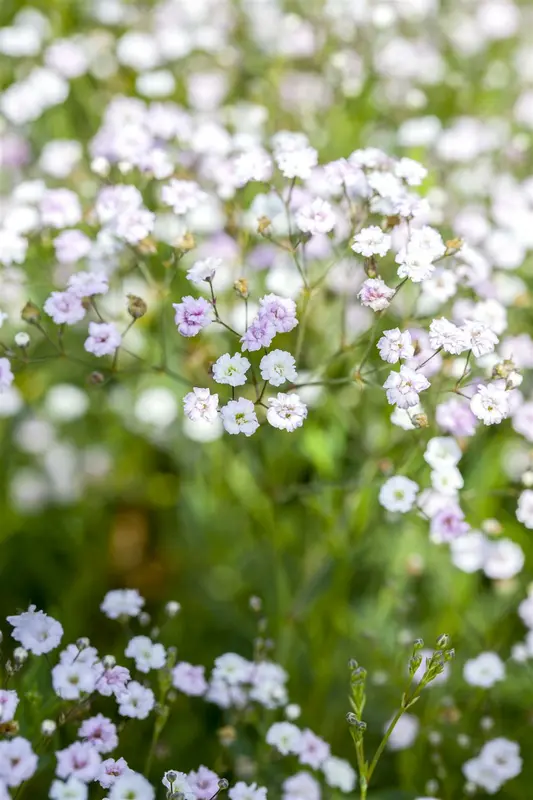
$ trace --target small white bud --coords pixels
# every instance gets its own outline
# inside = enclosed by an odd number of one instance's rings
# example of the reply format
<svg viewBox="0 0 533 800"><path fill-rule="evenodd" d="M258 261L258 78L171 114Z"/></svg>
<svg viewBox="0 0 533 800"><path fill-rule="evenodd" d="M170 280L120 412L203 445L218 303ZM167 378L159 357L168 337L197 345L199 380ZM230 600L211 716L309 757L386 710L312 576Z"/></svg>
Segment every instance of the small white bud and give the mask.
<svg viewBox="0 0 533 800"><path fill-rule="evenodd" d="M86 637L81 637L76 641L76 645L79 651L86 649L90 646L90 640Z"/></svg>
<svg viewBox="0 0 533 800"><path fill-rule="evenodd" d="M16 647L13 653L13 657L18 664L22 664L26 661L28 656L28 652L25 648L21 647Z"/></svg>
<svg viewBox="0 0 533 800"><path fill-rule="evenodd" d="M105 655L102 660L103 667L107 670L112 669L116 664L116 658L112 655Z"/></svg>
<svg viewBox="0 0 533 800"><path fill-rule="evenodd" d="M126 174L132 171L133 167L134 166L130 163L125 161L122 161L118 163L118 168L121 173L122 174Z"/></svg>
<svg viewBox="0 0 533 800"><path fill-rule="evenodd" d="M26 348L30 342L30 337L28 333L24 332L18 332L14 338L16 345L22 348Z"/></svg>
<svg viewBox="0 0 533 800"><path fill-rule="evenodd" d="M299 705L292 703L285 706L285 715L287 719L293 721L299 718L301 713L301 709Z"/></svg>
<svg viewBox="0 0 533 800"><path fill-rule="evenodd" d="M165 607L165 611L168 617L171 618L175 617L181 610L181 606L179 602L175 601L169 601Z"/></svg>
<svg viewBox="0 0 533 800"><path fill-rule="evenodd" d="M522 483L525 487L529 488L533 486L533 470L527 470L522 474L521 479Z"/></svg>
<svg viewBox="0 0 533 800"><path fill-rule="evenodd" d="M56 730L57 726L54 720L49 719L45 719L41 725L41 733L45 736L51 736Z"/></svg>
<svg viewBox="0 0 533 800"><path fill-rule="evenodd" d="M96 157L91 163L91 170L96 174L105 177L109 174L110 170L110 165L107 159L103 157Z"/></svg>
<svg viewBox="0 0 533 800"><path fill-rule="evenodd" d="M523 377L518 371L514 370L507 377L506 385L506 389L509 390L514 389L520 386L523 381Z"/></svg>

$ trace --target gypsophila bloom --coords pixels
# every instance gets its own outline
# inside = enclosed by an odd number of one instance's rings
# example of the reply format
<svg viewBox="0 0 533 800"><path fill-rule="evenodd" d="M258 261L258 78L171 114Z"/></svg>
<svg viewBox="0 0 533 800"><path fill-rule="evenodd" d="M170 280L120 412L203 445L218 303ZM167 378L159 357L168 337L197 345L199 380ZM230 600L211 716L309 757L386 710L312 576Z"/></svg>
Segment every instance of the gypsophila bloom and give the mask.
<svg viewBox="0 0 533 800"><path fill-rule="evenodd" d="M470 408L475 417L480 420L486 425L498 424L509 415L509 404L508 395L506 391L492 384L478 386L476 394L472 398L470 402Z"/></svg>
<svg viewBox="0 0 533 800"><path fill-rule="evenodd" d="M155 796L155 792L151 784L141 774L130 772L119 777L112 786L109 795L109 800L154 800ZM185 796L185 800L191 800L191 798Z"/></svg>
<svg viewBox="0 0 533 800"><path fill-rule="evenodd" d="M314 770L320 768L325 760L330 757L330 747L325 741L308 729L304 729L296 745L296 751L300 763L311 766Z"/></svg>
<svg viewBox="0 0 533 800"><path fill-rule="evenodd" d="M54 246L57 260L61 263L72 264L87 256L91 249L92 243L88 236L76 229L69 229L61 232L54 240Z"/></svg>
<svg viewBox="0 0 533 800"><path fill-rule="evenodd" d="M322 770L324 774L327 784L331 787L340 789L343 793L349 793L354 790L356 783L356 774L348 761L336 757L330 756L322 765Z"/></svg>
<svg viewBox="0 0 533 800"><path fill-rule="evenodd" d="M286 393L278 393L276 398L268 398L269 407L267 411L267 419L270 425L276 428L292 432L302 425L307 416L307 407L296 393L284 394Z"/></svg>
<svg viewBox="0 0 533 800"><path fill-rule="evenodd" d="M37 768L38 762L38 756L34 753L29 741L22 737L18 736L12 739L0 741L0 781L2 781L9 787L18 787L22 783L30 779L34 774Z"/></svg>
<svg viewBox="0 0 533 800"><path fill-rule="evenodd" d="M130 770L124 758L115 759L110 758L101 762L100 769L96 779L102 788L107 789L113 785L119 777L130 772Z"/></svg>
<svg viewBox="0 0 533 800"><path fill-rule="evenodd" d="M140 595L137 589L120 589L108 592L105 596L100 608L107 617L111 619L118 619L121 617L134 617L138 616L146 601Z"/></svg>
<svg viewBox="0 0 533 800"><path fill-rule="evenodd" d="M505 665L497 654L493 652L484 652L475 658L470 660L465 663L463 671L463 677L468 684L485 688L490 688L497 682L505 679Z"/></svg>
<svg viewBox="0 0 533 800"><path fill-rule="evenodd" d="M180 662L172 669L172 686L185 694L192 696L201 696L207 691L208 685L204 675L205 671L204 666L194 666L186 662Z"/></svg>
<svg viewBox="0 0 533 800"><path fill-rule="evenodd" d="M197 800L188 780L188 776L184 773L176 771L168 771L163 775L162 783L165 788L175 793L179 793L183 796L184 800Z"/></svg>
<svg viewBox="0 0 533 800"><path fill-rule="evenodd" d="M63 750L56 752L57 761L56 774L59 778L68 778L72 776L83 782L88 783L96 779L99 773L101 764L101 759L99 754L95 747L89 742L75 742Z"/></svg>
<svg viewBox="0 0 533 800"><path fill-rule="evenodd" d="M2 689L0 692L0 723L8 722L14 719L15 714L19 699L16 691Z"/></svg>
<svg viewBox="0 0 533 800"><path fill-rule="evenodd" d="M354 238L351 245L353 251L366 257L370 257L375 255L383 257L387 254L391 246L391 236L383 232L381 228L377 226L369 226L361 230Z"/></svg>
<svg viewBox="0 0 533 800"><path fill-rule="evenodd" d="M52 681L54 690L59 697L69 700L79 699L82 694L89 694L95 689L97 676L92 666L80 661L74 661L73 663L67 664L61 663L56 665L52 670Z"/></svg>
<svg viewBox="0 0 533 800"><path fill-rule="evenodd" d="M219 358L212 366L213 379L218 383L225 384L235 387L246 384L246 373L251 365L249 360L237 352L233 357L226 353Z"/></svg>
<svg viewBox="0 0 533 800"><path fill-rule="evenodd" d="M43 195L40 206L41 219L43 226L55 228L65 228L74 226L82 219L82 212L78 197L75 193L67 189L61 188L57 189L48 189Z"/></svg>
<svg viewBox="0 0 533 800"><path fill-rule="evenodd" d="M219 790L219 776L214 772L201 764L197 771L191 771L187 777L187 781L191 788L196 800L210 800L216 795Z"/></svg>
<svg viewBox="0 0 533 800"><path fill-rule="evenodd" d="M264 348L269 347L276 333L276 329L271 319L266 316L257 316L252 322L241 339L243 350L254 351Z"/></svg>
<svg viewBox="0 0 533 800"><path fill-rule="evenodd" d="M426 377L420 373L403 365L402 365L399 372L391 372L383 386L386 390L387 398L389 404L395 404L400 408L408 408L416 405L419 401L419 393L428 388L430 384Z"/></svg>
<svg viewBox="0 0 533 800"><path fill-rule="evenodd" d="M320 800L321 796L321 788L319 782L308 772L300 771L283 782L283 800Z"/></svg>
<svg viewBox="0 0 533 800"><path fill-rule="evenodd" d="M478 358L493 352L496 346L499 342L498 336L486 325L481 322L471 321L466 321L462 328L468 348L472 350L473 355Z"/></svg>
<svg viewBox="0 0 533 800"><path fill-rule="evenodd" d="M88 788L86 784L75 777L71 777L66 781L54 780L51 786L49 796L50 800L87 800L88 796Z"/></svg>
<svg viewBox="0 0 533 800"><path fill-rule="evenodd" d="M298 324L296 316L296 304L292 299L286 298L273 294L268 294L259 299L259 318L266 319L273 325L276 332L281 333L291 332Z"/></svg>
<svg viewBox="0 0 533 800"><path fill-rule="evenodd" d="M175 214L182 215L193 210L205 199L206 195L200 188L197 183L193 181L172 179L169 184L162 187L161 196L163 203L172 207Z"/></svg>
<svg viewBox="0 0 533 800"><path fill-rule="evenodd" d="M301 730L296 726L289 722L279 722L273 724L268 730L266 736L266 742L277 749L283 755L287 755L291 753L296 753L301 737Z"/></svg>
<svg viewBox="0 0 533 800"><path fill-rule="evenodd" d="M384 281L380 278L370 278L363 283L357 295L362 305L370 308L376 312L383 311L390 305L390 301L393 297L395 293L393 289L386 285Z"/></svg>
<svg viewBox="0 0 533 800"><path fill-rule="evenodd" d="M189 281L194 284L199 284L205 281L212 281L215 276L216 272L222 265L222 260L218 258L207 258L207 259L196 261L188 271L186 276Z"/></svg>
<svg viewBox="0 0 533 800"><path fill-rule="evenodd" d="M63 292L53 292L46 301L44 305L44 310L53 320L57 324L63 324L72 325L78 322L85 317L86 311L82 304L80 297L72 291L68 290Z"/></svg>
<svg viewBox="0 0 533 800"><path fill-rule="evenodd" d="M102 665L102 670L96 682L96 690L103 696L109 696L113 695L118 698L125 689L131 678L129 670L124 667L116 665L108 669Z"/></svg>
<svg viewBox="0 0 533 800"><path fill-rule="evenodd" d="M106 274L102 272L79 272L74 274L70 277L68 282L69 292L79 298L90 297L96 295L108 293L109 287L108 278Z"/></svg>
<svg viewBox="0 0 533 800"><path fill-rule="evenodd" d="M451 354L458 355L468 348L468 338L463 330L442 316L441 318L431 321L429 329L429 339L431 347L435 349L441 349Z"/></svg>
<svg viewBox="0 0 533 800"><path fill-rule="evenodd" d="M296 224L301 231L308 234L313 235L329 233L335 226L336 218L330 203L317 197L312 203L302 206L296 214Z"/></svg>
<svg viewBox="0 0 533 800"><path fill-rule="evenodd" d="M462 457L462 452L460 446L454 438L450 437L432 437L428 442L424 454L424 460L435 470L446 469L457 465Z"/></svg>
<svg viewBox="0 0 533 800"><path fill-rule="evenodd" d="M0 265L9 266L14 263L21 264L25 261L29 241L14 231L8 230L4 228L0 228Z"/></svg>
<svg viewBox="0 0 533 800"><path fill-rule="evenodd" d="M132 681L127 684L125 689L118 695L117 699L119 703L119 714L131 718L144 719L148 717L155 704L155 698L151 689L144 687L137 681Z"/></svg>
<svg viewBox="0 0 533 800"><path fill-rule="evenodd" d="M125 651L125 655L135 660L136 669L143 673L147 673L152 669L159 669L164 666L166 658L166 652L164 646L158 643L153 643L149 637L145 636L136 636L131 639L128 644Z"/></svg>
<svg viewBox="0 0 533 800"><path fill-rule="evenodd" d="M122 337L113 323L105 323L89 322L89 336L84 343L84 347L86 351L100 357L107 355L113 355L122 342Z"/></svg>
<svg viewBox="0 0 533 800"><path fill-rule="evenodd" d="M450 542L455 538L462 535L468 531L470 527L464 518L464 514L460 508L454 501L448 500L444 508L438 511L431 517L430 531L431 539L436 543Z"/></svg>
<svg viewBox="0 0 533 800"><path fill-rule="evenodd" d="M232 400L220 409L221 416L224 428L228 433L233 434L243 433L247 436L251 436L257 429L259 425L253 402L245 398L241 398L238 400Z"/></svg>
<svg viewBox="0 0 533 800"><path fill-rule="evenodd" d="M181 335L188 337L196 336L201 330L212 322L210 314L212 310L211 304L203 298L194 298L191 296L184 296L179 304L172 304L175 311L175 322Z"/></svg>
<svg viewBox="0 0 533 800"><path fill-rule="evenodd" d="M188 393L183 399L184 411L187 417L193 421L204 420L210 423L214 423L218 416L218 403L219 401L218 394L211 394L209 389L204 388L194 387L192 392Z"/></svg>
<svg viewBox="0 0 533 800"><path fill-rule="evenodd" d="M13 626L12 637L26 649L36 655L47 653L56 648L59 644L63 635L63 628L60 623L42 611L36 611L36 606L29 606L28 611L24 612L19 615L7 617L8 623Z"/></svg>
<svg viewBox="0 0 533 800"><path fill-rule="evenodd" d="M266 800L267 796L267 789L263 787L258 787L256 783L248 785L241 781L229 790L228 795L229 800Z"/></svg>
<svg viewBox="0 0 533 800"><path fill-rule="evenodd" d="M383 331L383 335L379 340L377 345L381 358L389 363L396 363L403 358L412 358L414 355L414 349L409 331L402 332L397 328Z"/></svg>
<svg viewBox="0 0 533 800"><path fill-rule="evenodd" d="M389 511L394 512L406 513L412 509L415 504L419 486L413 481L403 476L398 475L388 479L381 487L379 495L379 501L381 505Z"/></svg>
<svg viewBox="0 0 533 800"><path fill-rule="evenodd" d="M116 727L112 721L100 714L85 720L80 727L78 733L79 738L89 741L99 753L108 753L115 749L118 745L118 739Z"/></svg>
<svg viewBox="0 0 533 800"><path fill-rule="evenodd" d="M0 358L0 393L4 391L10 387L13 382L14 377L9 360L5 358Z"/></svg>
<svg viewBox="0 0 533 800"><path fill-rule="evenodd" d="M533 491L529 489L525 489L519 496L516 514L517 519L529 529L533 529Z"/></svg>
<svg viewBox="0 0 533 800"><path fill-rule="evenodd" d="M291 353L277 349L268 353L261 359L260 366L261 377L274 386L279 386L287 381L292 382L296 380L297 376L295 360Z"/></svg>

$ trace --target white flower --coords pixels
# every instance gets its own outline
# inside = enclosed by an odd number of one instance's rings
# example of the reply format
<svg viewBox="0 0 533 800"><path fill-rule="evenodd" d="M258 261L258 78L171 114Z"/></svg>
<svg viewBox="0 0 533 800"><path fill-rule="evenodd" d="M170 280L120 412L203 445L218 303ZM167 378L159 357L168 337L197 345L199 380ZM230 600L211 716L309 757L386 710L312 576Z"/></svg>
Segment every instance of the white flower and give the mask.
<svg viewBox="0 0 533 800"><path fill-rule="evenodd" d="M8 266L14 263L18 264L22 264L25 260L28 247L28 241L18 233L3 227L0 231L0 264Z"/></svg>
<svg viewBox="0 0 533 800"><path fill-rule="evenodd" d="M485 688L490 688L497 682L505 678L505 664L495 652L483 652L474 659L468 660L465 664L463 670L463 677L468 684Z"/></svg>
<svg viewBox="0 0 533 800"><path fill-rule="evenodd" d="M121 617L137 617L145 603L145 601L136 589L125 589L121 590L112 590L106 594L100 608L107 617L111 619L118 619Z"/></svg>
<svg viewBox="0 0 533 800"><path fill-rule="evenodd" d="M0 358L0 393L9 388L13 382L14 378L14 375L11 369L11 364L7 358Z"/></svg>
<svg viewBox="0 0 533 800"><path fill-rule="evenodd" d="M175 214L182 215L197 208L199 204L205 200L206 196L195 181L172 179L168 184L162 187L161 198L164 204L171 206Z"/></svg>
<svg viewBox="0 0 533 800"><path fill-rule="evenodd" d="M125 651L125 655L134 659L137 669L143 673L147 673L152 669L160 669L165 665L166 657L166 652L164 646L158 643L153 643L149 637L141 635L132 638L129 642Z"/></svg>
<svg viewBox="0 0 533 800"><path fill-rule="evenodd" d="M414 283L420 283L430 278L434 271L435 267L425 252L413 250L402 249L396 257L396 261L399 265L397 272L398 277L403 278L409 278Z"/></svg>
<svg viewBox="0 0 533 800"><path fill-rule="evenodd" d="M314 148L305 146L289 151L279 151L275 153L275 161L282 174L289 179L299 178L303 180L310 178L312 170L318 163L318 153Z"/></svg>
<svg viewBox="0 0 533 800"><path fill-rule="evenodd" d="M424 454L424 459L435 471L443 470L457 465L462 457L462 452L460 446L452 436L444 437L433 437L427 444Z"/></svg>
<svg viewBox="0 0 533 800"><path fill-rule="evenodd" d="M163 786L173 794L179 793L183 796L183 800L196 800L196 795L190 785L186 774L182 772L173 770L165 772L162 781Z"/></svg>
<svg viewBox="0 0 533 800"><path fill-rule="evenodd" d="M391 372L383 386L386 390L387 399L390 404L395 404L401 408L408 408L416 405L419 401L419 393L429 387L430 383L426 377L420 373L414 370L402 365L399 372Z"/></svg>
<svg viewBox="0 0 533 800"><path fill-rule="evenodd" d="M472 350L473 355L478 358L493 352L499 341L498 336L486 325L481 322L471 321L467 321L462 327L466 343L466 347Z"/></svg>
<svg viewBox="0 0 533 800"><path fill-rule="evenodd" d="M517 519L529 529L533 529L533 491L529 489L525 489L521 494L518 500L518 504L516 514Z"/></svg>
<svg viewBox="0 0 533 800"><path fill-rule="evenodd" d="M416 501L416 497L419 490L418 484L411 480L401 475L390 477L382 486L379 495L379 503L386 509L391 512L395 512L406 513L412 509Z"/></svg>
<svg viewBox="0 0 533 800"><path fill-rule="evenodd" d="M289 722L279 722L271 725L266 735L266 742L270 745L275 747L282 755L286 755L297 752L299 742L301 735L301 730L296 726Z"/></svg>
<svg viewBox="0 0 533 800"><path fill-rule="evenodd" d="M439 469L431 471L431 481L433 489L443 495L455 496L459 490L463 487L464 483L463 477L457 467L453 466L449 466L443 469Z"/></svg>
<svg viewBox="0 0 533 800"><path fill-rule="evenodd" d="M132 772L119 777L110 789L109 796L109 800L154 800L155 792L152 786L142 775Z"/></svg>
<svg viewBox="0 0 533 800"><path fill-rule="evenodd" d="M490 794L494 794L498 792L502 785L502 781L495 767L478 757L467 761L463 765L462 770L464 775L467 780L476 786L480 787Z"/></svg>
<svg viewBox="0 0 533 800"><path fill-rule="evenodd" d="M107 355L113 355L122 342L122 337L116 327L113 323L105 323L89 322L89 335L84 344L84 347L86 351L100 357Z"/></svg>
<svg viewBox="0 0 533 800"><path fill-rule="evenodd" d="M509 404L508 395L505 390L498 388L492 384L478 386L477 392L470 401L470 408L473 414L487 425L498 424L509 415Z"/></svg>
<svg viewBox="0 0 533 800"><path fill-rule="evenodd" d="M15 690L0 689L0 723L4 723L13 720L19 700L17 693Z"/></svg>
<svg viewBox="0 0 533 800"><path fill-rule="evenodd" d="M521 546L509 539L502 538L495 541L489 541L487 553L483 569L486 576L492 579L499 580L507 580L518 574L523 568L525 561L524 553Z"/></svg>
<svg viewBox="0 0 533 800"><path fill-rule="evenodd" d="M217 271L223 264L222 260L218 258L207 258L203 260L196 261L188 271L186 276L189 281L195 284L199 284L205 281L212 281Z"/></svg>
<svg viewBox="0 0 533 800"><path fill-rule="evenodd" d="M336 757L330 756L322 765L322 769L327 783L330 787L339 789L345 793L349 793L354 790L356 783L356 773L348 761Z"/></svg>
<svg viewBox="0 0 533 800"><path fill-rule="evenodd" d="M238 155L233 162L233 168L236 184L242 187L251 181L268 182L272 175L272 171L273 167L271 157L261 148L258 147Z"/></svg>
<svg viewBox="0 0 533 800"><path fill-rule="evenodd" d="M263 787L258 787L256 783L248 785L241 781L229 790L228 794L229 800L267 800L267 789Z"/></svg>
<svg viewBox="0 0 533 800"><path fill-rule="evenodd" d="M260 368L262 378L274 386L279 386L286 381L294 382L297 378L297 373L295 367L295 360L291 353L277 349L270 352L261 359Z"/></svg>
<svg viewBox="0 0 533 800"><path fill-rule="evenodd" d="M81 781L72 775L66 782L58 780L54 780L51 786L49 796L50 800L87 800L88 796L88 789L87 784Z"/></svg>
<svg viewBox="0 0 533 800"><path fill-rule="evenodd" d="M370 257L376 255L383 257L387 254L390 249L391 243L391 236L383 232L381 228L377 226L369 226L361 230L354 238L351 245L353 251L366 257Z"/></svg>
<svg viewBox="0 0 533 800"><path fill-rule="evenodd" d="M377 345L381 358L389 363L396 363L403 358L410 358L414 356L414 349L409 331L402 332L399 328L383 331L383 335L379 340Z"/></svg>
<svg viewBox="0 0 533 800"><path fill-rule="evenodd" d="M509 780L519 775L522 769L523 762L520 756L520 749L517 743L502 737L498 737L484 744L479 754L479 757L485 765L490 765L494 767L502 782Z"/></svg>
<svg viewBox="0 0 533 800"><path fill-rule="evenodd" d="M143 719L147 718L155 703L155 698L152 690L143 686L138 681L131 681L126 687L124 691L120 693L118 697L119 707L119 714L132 718Z"/></svg>
<svg viewBox="0 0 533 800"><path fill-rule="evenodd" d="M74 663L60 663L53 667L52 672L52 681L55 693L61 698L69 700L79 699L82 694L91 694L95 689L97 677L92 665L88 665L82 661L74 661Z"/></svg>
<svg viewBox="0 0 533 800"><path fill-rule="evenodd" d="M241 398L238 400L232 400L222 407L220 411L224 428L228 433L233 434L243 433L247 436L251 436L257 429L259 425L253 402L245 398Z"/></svg>
<svg viewBox="0 0 533 800"><path fill-rule="evenodd" d="M188 393L183 399L184 411L187 417L193 421L204 420L210 423L214 423L218 416L218 403L219 401L218 394L211 394L209 389L205 388L194 387L192 392Z"/></svg>
<svg viewBox="0 0 533 800"><path fill-rule="evenodd" d="M283 788L284 792L282 796L282 800L321 800L321 787L317 780L308 772L301 771L286 779L283 784Z"/></svg>
<svg viewBox="0 0 533 800"><path fill-rule="evenodd" d="M411 186L417 186L421 184L423 180L427 175L427 169L422 165L416 161L406 157L404 157L394 164L394 171L396 176L406 181L407 184Z"/></svg>
<svg viewBox="0 0 533 800"><path fill-rule="evenodd" d="M219 358L213 365L212 370L214 380L218 383L222 384L226 384L234 387L246 384L246 373L251 365L249 360L237 352L233 357L226 353Z"/></svg>
<svg viewBox="0 0 533 800"><path fill-rule="evenodd" d="M286 394L282 393L278 393L277 397L268 399L269 407L267 413L267 421L274 427L291 432L302 425L307 416L307 406L300 400L299 396L295 393Z"/></svg>
<svg viewBox="0 0 533 800"><path fill-rule="evenodd" d="M442 316L440 319L435 319L430 323L429 332L429 339L431 347L435 349L442 349L450 354L457 355L468 349L468 340L464 330L460 328Z"/></svg>
<svg viewBox="0 0 533 800"><path fill-rule="evenodd" d="M484 534L479 531L470 531L460 536L452 539L450 543L450 550L452 563L464 572L468 573L472 573L482 569L487 554L488 542Z"/></svg>
<svg viewBox="0 0 533 800"><path fill-rule="evenodd" d="M36 611L36 607L30 605L27 611L15 616L7 616L7 622L13 626L12 637L17 641L21 643L22 647L36 655L47 653L56 648L59 644L63 635L63 628L60 623L42 611Z"/></svg>
<svg viewBox="0 0 533 800"><path fill-rule="evenodd" d="M317 197L313 202L300 208L296 215L296 224L301 231L313 235L329 233L335 226L336 218L330 203Z"/></svg>
<svg viewBox="0 0 533 800"><path fill-rule="evenodd" d="M365 280L360 289L357 296L363 306L370 307L373 311L378 312L387 309L396 291L390 287L380 278L370 278Z"/></svg>

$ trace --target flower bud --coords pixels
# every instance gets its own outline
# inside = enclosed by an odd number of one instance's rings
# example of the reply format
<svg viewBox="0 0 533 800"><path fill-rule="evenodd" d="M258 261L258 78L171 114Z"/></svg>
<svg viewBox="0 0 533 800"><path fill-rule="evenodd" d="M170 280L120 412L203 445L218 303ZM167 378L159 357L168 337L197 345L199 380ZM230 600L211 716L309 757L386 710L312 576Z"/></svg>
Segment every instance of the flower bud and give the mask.
<svg viewBox="0 0 533 800"><path fill-rule="evenodd" d="M140 625L144 627L145 627L150 624L151 619L150 615L146 612L141 612L138 617Z"/></svg>
<svg viewBox="0 0 533 800"><path fill-rule="evenodd" d="M269 234L272 232L271 227L271 220L266 216L262 216L258 219L257 230L259 234L264 236Z"/></svg>
<svg viewBox="0 0 533 800"><path fill-rule="evenodd" d="M358 724L358 720L356 715L352 712L348 712L346 715L346 720L349 726L355 726Z"/></svg>
<svg viewBox="0 0 533 800"><path fill-rule="evenodd" d="M83 650L90 646L90 640L86 637L82 637L77 640L76 643L78 650Z"/></svg>
<svg viewBox="0 0 533 800"><path fill-rule="evenodd" d="M24 349L29 345L30 341L30 337L27 333L22 331L15 334L14 340L16 345Z"/></svg>
<svg viewBox="0 0 533 800"><path fill-rule="evenodd" d="M240 278L234 282L234 289L237 294L243 299L247 299L249 295L248 285L248 281L244 278Z"/></svg>
<svg viewBox="0 0 533 800"><path fill-rule="evenodd" d="M26 322L30 324L34 324L38 322L41 318L41 313L39 309L35 304L28 300L21 312L21 318Z"/></svg>
<svg viewBox="0 0 533 800"><path fill-rule="evenodd" d="M177 248L183 251L187 251L193 250L196 244L194 237L191 232L187 232L177 241Z"/></svg>
<svg viewBox="0 0 533 800"><path fill-rule="evenodd" d="M97 157L91 161L90 167L92 172L102 177L108 177L110 170L110 166L109 162L106 158L102 157Z"/></svg>
<svg viewBox="0 0 533 800"><path fill-rule="evenodd" d="M43 736L52 736L56 730L57 726L54 720L49 719L45 719L41 724L41 732Z"/></svg>
<svg viewBox="0 0 533 800"><path fill-rule="evenodd" d="M413 644L413 648L414 652L418 651L424 647L424 643L423 639L419 638L415 640Z"/></svg>
<svg viewBox="0 0 533 800"><path fill-rule="evenodd" d="M262 601L260 597L256 596L251 596L249 600L249 605L251 609L252 610L258 613L262 610Z"/></svg>
<svg viewBox="0 0 533 800"><path fill-rule="evenodd" d="M237 736L235 728L231 725L227 725L219 729L217 732L218 737L220 742L223 746L227 747L231 745L235 742Z"/></svg>
<svg viewBox="0 0 533 800"><path fill-rule="evenodd" d="M364 262L364 269L367 276L372 279L376 278L378 275L376 258L373 256L369 256L371 257L366 258Z"/></svg>
<svg viewBox="0 0 533 800"><path fill-rule="evenodd" d="M425 428L429 427L429 423L427 415L424 413L416 413L413 418L413 422L417 428Z"/></svg>
<svg viewBox="0 0 533 800"><path fill-rule="evenodd" d="M16 647L13 653L13 656L18 665L23 664L27 660L28 656L28 652L25 648L21 647Z"/></svg>
<svg viewBox="0 0 533 800"><path fill-rule="evenodd" d="M175 617L181 610L181 606L179 602L175 601L169 601L165 607L165 612L168 617L171 618Z"/></svg>
<svg viewBox="0 0 533 800"><path fill-rule="evenodd" d="M133 319L138 319L142 317L146 314L147 310L147 305L145 301L141 298L131 294L127 294L128 301L127 308L128 312Z"/></svg>
<svg viewBox="0 0 533 800"><path fill-rule="evenodd" d="M90 374L88 379L90 384L95 385L99 385L105 382L105 377L102 373L98 371L95 371Z"/></svg>
<svg viewBox="0 0 533 800"><path fill-rule="evenodd" d="M506 386L506 390L511 390L517 388L523 383L523 377L518 371L514 370L507 376Z"/></svg>
<svg viewBox="0 0 533 800"><path fill-rule="evenodd" d="M522 474L521 479L522 483L525 487L530 488L533 486L533 470L527 470Z"/></svg>
<svg viewBox="0 0 533 800"><path fill-rule="evenodd" d="M301 709L299 705L292 703L285 706L285 715L291 722L299 718L301 714Z"/></svg>
<svg viewBox="0 0 533 800"><path fill-rule="evenodd" d="M450 637L446 634L442 634L437 638L436 645L439 649L446 648L449 646L450 641Z"/></svg>
<svg viewBox="0 0 533 800"><path fill-rule="evenodd" d="M456 654L454 648L445 651L443 655L444 659L444 661L450 661L454 659Z"/></svg>
<svg viewBox="0 0 533 800"><path fill-rule="evenodd" d="M102 663L103 665L106 670L112 669L116 664L116 658L112 655L107 655L103 656Z"/></svg>
<svg viewBox="0 0 533 800"><path fill-rule="evenodd" d="M228 789L229 785L229 783L227 779L223 778L218 781L218 784L219 790L224 791Z"/></svg>

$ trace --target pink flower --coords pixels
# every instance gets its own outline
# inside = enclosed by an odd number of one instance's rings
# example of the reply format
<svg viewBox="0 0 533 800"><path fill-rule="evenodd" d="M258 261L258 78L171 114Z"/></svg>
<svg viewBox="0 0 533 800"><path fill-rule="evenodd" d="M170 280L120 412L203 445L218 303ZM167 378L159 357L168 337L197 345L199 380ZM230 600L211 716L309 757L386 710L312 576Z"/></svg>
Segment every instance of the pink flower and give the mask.
<svg viewBox="0 0 533 800"><path fill-rule="evenodd" d="M100 755L94 746L89 742L74 742L72 745L56 753L57 760L56 775L63 779L72 776L85 783L95 780L100 771L101 761Z"/></svg>
<svg viewBox="0 0 533 800"><path fill-rule="evenodd" d="M184 296L180 304L172 304L175 311L175 322L181 335L188 337L196 336L201 330L212 322L210 315L212 308L211 304L203 298L194 298L191 296Z"/></svg>
<svg viewBox="0 0 533 800"><path fill-rule="evenodd" d="M432 541L437 543L448 542L466 533L470 528L469 524L464 521L464 514L458 505L452 502L448 502L444 508L436 513L432 518L430 531Z"/></svg>
<svg viewBox="0 0 533 800"><path fill-rule="evenodd" d="M22 783L32 777L37 768L38 760L37 756L33 751L30 743L22 737L16 737L10 740L5 740L0 742L0 785L2 781L10 787L17 787Z"/></svg>
<svg viewBox="0 0 533 800"><path fill-rule="evenodd" d="M204 676L204 666L194 666L186 662L181 662L176 665L172 671L172 684L175 688L188 695L195 696L203 695L206 691L208 686Z"/></svg>
<svg viewBox="0 0 533 800"><path fill-rule="evenodd" d="M131 771L127 763L124 758L120 758L117 760L110 758L105 760L101 763L99 772L96 779L102 788L107 789L111 787L120 776L127 774Z"/></svg>
<svg viewBox="0 0 533 800"><path fill-rule="evenodd" d="M385 310L389 305L391 300L394 295L394 290L387 286L381 278L372 278L366 280L361 287L357 296L363 306L369 307L375 312Z"/></svg>
<svg viewBox="0 0 533 800"><path fill-rule="evenodd" d="M103 323L89 322L89 336L84 343L84 347L87 352L92 353L98 357L115 354L116 349L120 346L122 339L121 335L117 330L113 323Z"/></svg>
<svg viewBox="0 0 533 800"><path fill-rule="evenodd" d="M304 729L297 744L297 753L301 764L307 764L314 769L318 769L321 765L330 755L330 747L324 740L317 736L310 729Z"/></svg>
<svg viewBox="0 0 533 800"><path fill-rule="evenodd" d="M90 252L92 244L90 239L82 231L75 229L70 229L62 232L54 239L54 245L57 260L61 263L72 264L83 258Z"/></svg>
<svg viewBox="0 0 533 800"><path fill-rule="evenodd" d="M242 350L255 351L265 347L269 347L276 333L272 319L266 316L257 316L252 322L241 339L242 345Z"/></svg>
<svg viewBox="0 0 533 800"><path fill-rule="evenodd" d="M116 748L118 744L118 739L116 726L107 718L100 714L83 721L78 733L79 738L88 740L96 750L101 753L106 753L110 752Z"/></svg>
<svg viewBox="0 0 533 800"><path fill-rule="evenodd" d="M96 685L96 689L102 696L112 696L119 697L125 689L131 678L129 669L121 666L117 665L109 669L106 669L98 680Z"/></svg>
<svg viewBox="0 0 533 800"><path fill-rule="evenodd" d="M289 332L297 326L298 322L296 318L296 303L291 299L281 297L274 294L269 294L260 299L259 317L268 319L274 327L277 333Z"/></svg>
<svg viewBox="0 0 533 800"><path fill-rule="evenodd" d="M16 690L0 690L0 723L8 722L13 720L19 700Z"/></svg>
<svg viewBox="0 0 533 800"><path fill-rule="evenodd" d="M76 295L73 291L68 290L63 292L52 292L44 304L44 310L53 320L57 324L63 324L72 325L78 322L84 318L86 311L82 304L80 297Z"/></svg>
<svg viewBox="0 0 533 800"><path fill-rule="evenodd" d="M219 792L219 777L216 773L204 766L200 766L197 771L191 771L187 777L188 782L197 799L198 800L210 800Z"/></svg>
<svg viewBox="0 0 533 800"><path fill-rule="evenodd" d="M457 437L465 437L472 436L475 432L477 421L467 402L462 401L456 398L451 399L438 405L436 409L436 420L438 425L445 431Z"/></svg>

